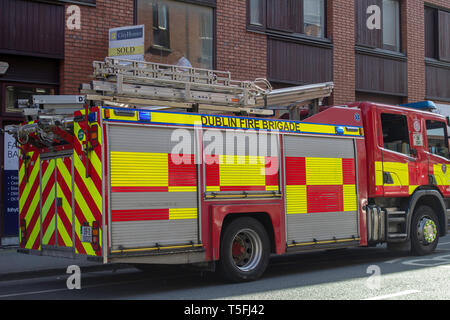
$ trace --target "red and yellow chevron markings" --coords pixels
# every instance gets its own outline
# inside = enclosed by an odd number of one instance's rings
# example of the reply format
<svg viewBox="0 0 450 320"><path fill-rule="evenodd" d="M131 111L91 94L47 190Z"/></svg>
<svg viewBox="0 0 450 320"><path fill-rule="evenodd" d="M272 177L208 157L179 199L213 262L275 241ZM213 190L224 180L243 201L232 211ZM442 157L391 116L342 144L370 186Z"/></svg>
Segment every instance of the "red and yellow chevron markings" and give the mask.
<svg viewBox="0 0 450 320"><path fill-rule="evenodd" d="M85 122L76 122L74 125L74 133L77 138L74 141L74 170L73 174L74 178L74 209L75 215L74 219L75 241L75 253L82 254L101 256L101 249L102 229L99 230L99 238L100 244L98 250L95 250L92 243L85 242L81 242L81 226L87 222L91 227L96 220L101 227L102 223L102 175L101 152L102 143L100 129L98 133L98 139L99 145L91 151L85 153L82 146L86 139L87 126ZM83 111L78 114L85 114Z"/></svg>
<svg viewBox="0 0 450 320"><path fill-rule="evenodd" d="M66 157L56 159L56 181L57 191L56 189L57 198L61 199L60 203L57 208L57 236L58 234L57 242L58 246L69 247L73 246L73 240L72 224L73 220L72 199L72 161L71 157Z"/></svg>
<svg viewBox="0 0 450 320"><path fill-rule="evenodd" d="M41 192L42 214L42 245L56 245L56 226L55 207L56 203L55 194L55 160L45 160L41 162L42 172L42 188Z"/></svg>
<svg viewBox="0 0 450 320"><path fill-rule="evenodd" d="M39 188L40 184L39 173L39 154L36 152L29 152L25 154L20 150L19 161L19 192L20 196L19 203L19 218L21 222L21 228L23 222L25 225L25 238L22 238L22 234L20 234L20 244L21 248L33 249L36 250L40 249L40 195Z"/></svg>

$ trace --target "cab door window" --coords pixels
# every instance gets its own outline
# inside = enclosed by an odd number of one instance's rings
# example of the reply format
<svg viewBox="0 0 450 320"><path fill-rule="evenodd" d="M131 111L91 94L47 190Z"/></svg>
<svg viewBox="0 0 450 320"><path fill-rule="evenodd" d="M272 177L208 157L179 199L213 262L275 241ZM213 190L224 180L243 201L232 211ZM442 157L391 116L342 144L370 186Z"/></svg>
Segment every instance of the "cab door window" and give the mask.
<svg viewBox="0 0 450 320"><path fill-rule="evenodd" d="M428 151L433 154L449 159L450 159L449 152L449 147L448 138L446 130L446 123L439 121L431 120L427 120L426 123L427 134L428 144Z"/></svg>
<svg viewBox="0 0 450 320"><path fill-rule="evenodd" d="M381 116L383 139L384 148L390 150L408 155L410 155L410 141L408 127L407 117L403 115L399 114L394 114L382 113Z"/></svg>

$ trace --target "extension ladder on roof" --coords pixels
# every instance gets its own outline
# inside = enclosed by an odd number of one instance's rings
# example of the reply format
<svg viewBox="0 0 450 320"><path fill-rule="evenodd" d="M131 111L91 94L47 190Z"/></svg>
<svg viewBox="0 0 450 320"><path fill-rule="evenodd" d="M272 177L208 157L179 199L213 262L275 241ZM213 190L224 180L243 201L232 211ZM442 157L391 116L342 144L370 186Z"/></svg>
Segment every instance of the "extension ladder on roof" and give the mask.
<svg viewBox="0 0 450 320"><path fill-rule="evenodd" d="M86 94L86 99L90 100L135 105L149 105L182 108L194 108L225 112L240 112L267 115L271 115L273 111L263 109L263 106L256 106L256 101L272 90L270 83L265 79L257 79L253 81L242 81L232 80L230 72L212 70L129 60L112 58L107 58L102 62L93 62L95 80L82 86L81 93Z"/></svg>

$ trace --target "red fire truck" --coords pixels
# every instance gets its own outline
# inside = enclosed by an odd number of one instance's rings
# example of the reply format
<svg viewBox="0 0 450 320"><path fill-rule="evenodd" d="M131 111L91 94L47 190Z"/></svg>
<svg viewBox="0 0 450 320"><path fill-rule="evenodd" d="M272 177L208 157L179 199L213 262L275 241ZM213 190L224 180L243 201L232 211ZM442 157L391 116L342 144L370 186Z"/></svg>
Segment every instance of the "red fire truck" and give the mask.
<svg viewBox="0 0 450 320"><path fill-rule="evenodd" d="M449 145L446 118L437 114L410 108L363 102L325 108L304 120L276 120L265 116L271 102L290 99L296 102L312 99L311 87L283 90L272 96L253 83L232 81L225 75L197 69L139 63L125 64L110 60L94 65L98 81L83 89L88 102L79 110L44 107L26 110L29 121L13 132L20 143L20 248L37 254L62 256L85 255L105 263L154 264L207 264L216 266L231 281L255 280L263 274L273 254L374 245L387 242L388 247L409 246L414 255L433 253L440 237L447 234L450 190ZM181 108L188 101L192 112L182 112L178 109L158 110L168 105ZM217 114L219 104L227 107ZM235 115L246 111L248 116Z"/></svg>

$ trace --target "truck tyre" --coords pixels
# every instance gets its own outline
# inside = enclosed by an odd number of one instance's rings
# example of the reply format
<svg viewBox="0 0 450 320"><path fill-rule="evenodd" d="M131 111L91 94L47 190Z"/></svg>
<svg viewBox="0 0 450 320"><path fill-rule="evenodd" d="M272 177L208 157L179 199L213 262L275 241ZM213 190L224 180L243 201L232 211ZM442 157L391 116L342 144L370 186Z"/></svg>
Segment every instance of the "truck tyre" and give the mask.
<svg viewBox="0 0 450 320"><path fill-rule="evenodd" d="M265 229L261 223L255 219L248 217L243 217L233 221L224 229L220 249L220 258L218 266L218 270L225 279L232 282L250 281L255 280L263 274L267 267L269 261L270 251L270 243L269 238Z"/></svg>
<svg viewBox="0 0 450 320"><path fill-rule="evenodd" d="M437 217L432 208L426 205L422 205L415 210L412 218L411 227L411 250L412 254L421 256L422 255L426 255L432 253L435 249L437 245L439 238L439 225Z"/></svg>

